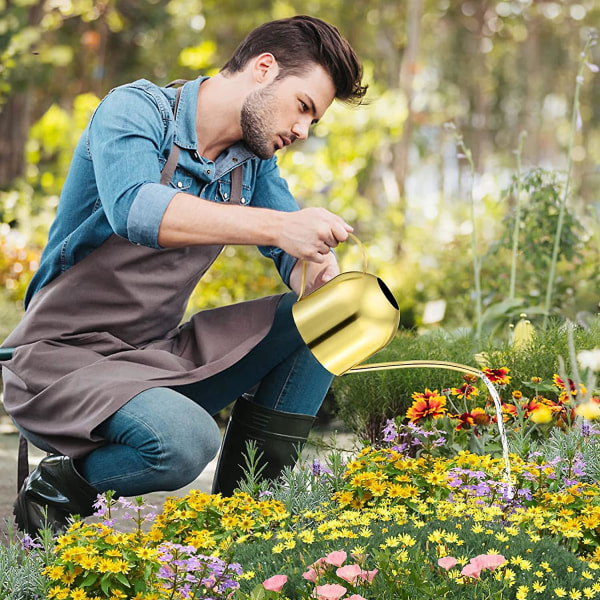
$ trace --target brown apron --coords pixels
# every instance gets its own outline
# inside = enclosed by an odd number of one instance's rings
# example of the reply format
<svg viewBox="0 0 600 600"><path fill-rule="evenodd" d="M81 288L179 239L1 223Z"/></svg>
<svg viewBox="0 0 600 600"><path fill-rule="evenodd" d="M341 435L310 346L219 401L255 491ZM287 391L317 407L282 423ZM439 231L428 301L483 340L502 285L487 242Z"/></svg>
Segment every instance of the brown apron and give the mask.
<svg viewBox="0 0 600 600"><path fill-rule="evenodd" d="M18 347L12 359L6 362L3 372L5 409L21 427L39 436L59 452L75 458L86 454L103 443L93 432L94 428L142 391L154 387L188 384L205 379L234 365L265 337L271 327L280 295L199 312L188 322L179 326L190 296L198 282L220 253L222 246L216 245L157 250L132 243L113 234L101 246L39 291L34 297L21 322L2 345ZM174 146L163 173L170 180L179 149ZM232 174L232 193L238 187L237 202L241 200L241 165Z"/></svg>

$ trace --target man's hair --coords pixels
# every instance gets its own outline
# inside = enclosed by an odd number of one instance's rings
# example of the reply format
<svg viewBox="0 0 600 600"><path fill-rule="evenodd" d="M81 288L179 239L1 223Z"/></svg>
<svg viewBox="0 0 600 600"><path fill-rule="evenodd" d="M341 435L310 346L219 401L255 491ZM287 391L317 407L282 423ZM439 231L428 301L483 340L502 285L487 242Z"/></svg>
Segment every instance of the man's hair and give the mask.
<svg viewBox="0 0 600 600"><path fill-rule="evenodd" d="M319 65L331 76L336 92L335 98L350 103L359 103L366 93L368 86L362 84L362 68L355 52L346 39L343 38L337 28L317 18L300 14L294 17L272 21L261 25L248 34L222 69L223 74L240 72L251 59L263 53L272 53L281 69L276 79L304 74L315 64Z"/></svg>

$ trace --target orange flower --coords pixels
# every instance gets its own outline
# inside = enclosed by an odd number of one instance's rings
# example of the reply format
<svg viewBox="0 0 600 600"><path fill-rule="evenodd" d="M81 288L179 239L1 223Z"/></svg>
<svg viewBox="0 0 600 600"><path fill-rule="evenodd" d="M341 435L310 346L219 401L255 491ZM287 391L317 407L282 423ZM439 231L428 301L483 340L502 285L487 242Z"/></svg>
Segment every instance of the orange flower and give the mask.
<svg viewBox="0 0 600 600"><path fill-rule="evenodd" d="M511 377L507 374L509 373L509 369L505 367L498 369L492 369L485 366L482 370L484 374L492 383L496 383L499 385L506 385L510 383Z"/></svg>
<svg viewBox="0 0 600 600"><path fill-rule="evenodd" d="M569 402L571 396L575 397L577 394L577 387L574 381L568 378L568 390L564 380L555 373L553 376L553 382L556 387L560 390L559 400L565 404ZM584 385L580 383L580 391L582 395L586 395L587 391Z"/></svg>
<svg viewBox="0 0 600 600"><path fill-rule="evenodd" d="M467 426L471 426L488 425L491 420L490 416L486 413L484 409L479 407L475 407L470 413L464 413L458 416L459 421L460 421L456 428L457 431L462 429Z"/></svg>
<svg viewBox="0 0 600 600"><path fill-rule="evenodd" d="M517 407L511 404L502 403L502 410L504 421L506 421L510 418L516 418L518 415Z"/></svg>
<svg viewBox="0 0 600 600"><path fill-rule="evenodd" d="M471 397L479 394L479 390L473 386L466 383L459 388L451 388L451 394L461 399L465 398L467 400L471 399Z"/></svg>
<svg viewBox="0 0 600 600"><path fill-rule="evenodd" d="M410 421L415 422L430 416L435 419L442 417L447 412L446 405L446 397L439 394L437 390L432 391L426 388L424 393L413 393L412 397L414 401L412 405L407 411L406 416Z"/></svg>

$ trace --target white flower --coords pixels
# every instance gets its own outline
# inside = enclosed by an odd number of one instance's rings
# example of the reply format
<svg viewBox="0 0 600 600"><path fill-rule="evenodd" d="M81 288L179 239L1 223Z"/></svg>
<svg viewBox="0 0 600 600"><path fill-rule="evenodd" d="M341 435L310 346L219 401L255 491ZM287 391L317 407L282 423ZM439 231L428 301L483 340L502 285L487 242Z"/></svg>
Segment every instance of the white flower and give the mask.
<svg viewBox="0 0 600 600"><path fill-rule="evenodd" d="M600 369L600 348L595 348L597 349L584 351L579 352L577 356L579 364L583 368L588 368L599 373Z"/></svg>

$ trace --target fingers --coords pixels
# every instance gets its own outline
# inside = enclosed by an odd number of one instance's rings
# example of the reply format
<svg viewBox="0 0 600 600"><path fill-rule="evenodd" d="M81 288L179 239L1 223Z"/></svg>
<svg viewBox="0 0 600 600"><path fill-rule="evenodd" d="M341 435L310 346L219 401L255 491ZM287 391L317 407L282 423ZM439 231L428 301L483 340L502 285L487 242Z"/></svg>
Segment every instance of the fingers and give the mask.
<svg viewBox="0 0 600 600"><path fill-rule="evenodd" d="M349 232L353 231L352 227L341 218L328 210L320 208L309 208L287 214L288 225L282 233L282 248L294 256L312 262L320 264L325 261L331 250L347 240Z"/></svg>

